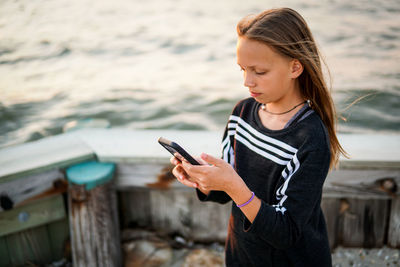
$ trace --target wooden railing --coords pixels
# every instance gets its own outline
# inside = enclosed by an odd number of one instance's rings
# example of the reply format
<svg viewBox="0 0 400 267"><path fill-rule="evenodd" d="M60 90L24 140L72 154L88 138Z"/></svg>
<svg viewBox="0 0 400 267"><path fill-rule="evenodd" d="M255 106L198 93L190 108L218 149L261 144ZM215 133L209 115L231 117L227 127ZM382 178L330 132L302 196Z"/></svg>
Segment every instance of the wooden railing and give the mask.
<svg viewBox="0 0 400 267"><path fill-rule="evenodd" d="M221 132L154 130L132 130L116 129L82 129L12 147L0 149L0 194L4 203L10 204L0 208L0 266L5 262L13 263L36 258L15 252L10 246L17 243L21 245L26 240L21 233L37 236L31 229L42 229L43 225L58 223L58 229L66 229L68 222L65 211L57 212L53 211L54 206L46 206L53 214L62 214L58 217L50 216L32 222L30 204L37 208L38 200L61 193L65 196L67 192L63 186L55 187L66 180L65 171L67 167L86 161L112 162L116 164L114 182L119 196L120 216L121 224L125 227L130 225L149 226L164 232L178 232L190 239L203 241L224 240L231 205L220 205L213 203L200 203L192 190L176 182L170 174L169 155L157 142L157 138L161 136L178 142L194 155L204 152L219 156ZM393 247L400 247L400 199L397 187L400 183L400 135L342 135L338 137L351 159L340 158L340 168L330 173L324 185L322 206L326 218L331 246L380 247L386 244ZM48 232L42 235L53 236L56 231L47 226ZM59 243L69 235L65 230L63 236L56 239ZM43 258L54 253L50 251L39 256ZM25 244L31 251L33 244Z"/></svg>

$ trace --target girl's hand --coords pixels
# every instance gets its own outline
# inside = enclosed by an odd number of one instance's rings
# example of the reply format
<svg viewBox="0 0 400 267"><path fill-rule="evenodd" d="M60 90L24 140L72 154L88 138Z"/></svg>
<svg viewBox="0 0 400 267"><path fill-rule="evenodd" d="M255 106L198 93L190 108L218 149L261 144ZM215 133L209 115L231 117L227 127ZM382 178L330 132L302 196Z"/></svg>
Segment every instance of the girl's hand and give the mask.
<svg viewBox="0 0 400 267"><path fill-rule="evenodd" d="M185 174L189 176L191 182L196 184L198 188L202 191L206 191L215 190L229 192L235 184L236 180L242 182L242 180L230 164L229 164L222 159L216 158L202 152L201 159L208 164L204 165L192 165L189 163L184 161L181 165Z"/></svg>
<svg viewBox="0 0 400 267"><path fill-rule="evenodd" d="M204 165L192 165L185 161L181 162L177 159L175 157L171 158L171 163L177 166L173 169L173 173L181 183L191 187L197 188L205 194L207 195L212 190L223 191L229 195L236 204L242 204L249 200L252 194L250 190L241 178L232 167L231 165L222 160L203 153L201 156L202 161L198 160L201 164L208 163ZM261 206L261 200L254 196L254 199L247 205L240 208L250 222L253 222Z"/></svg>
<svg viewBox="0 0 400 267"><path fill-rule="evenodd" d="M199 186L194 182L192 182L182 166L182 162L176 157L172 156L170 159L171 164L175 165L175 167L172 171L172 174L176 177L178 181L186 186L194 188L196 188ZM206 164L206 163L197 159L201 164Z"/></svg>

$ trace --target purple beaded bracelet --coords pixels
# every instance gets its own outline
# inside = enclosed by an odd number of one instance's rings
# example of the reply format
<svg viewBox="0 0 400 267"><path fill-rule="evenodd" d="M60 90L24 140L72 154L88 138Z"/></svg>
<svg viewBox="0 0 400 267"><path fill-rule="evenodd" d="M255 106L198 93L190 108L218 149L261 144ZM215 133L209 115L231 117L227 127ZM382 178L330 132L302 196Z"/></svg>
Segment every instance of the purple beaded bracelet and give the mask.
<svg viewBox="0 0 400 267"><path fill-rule="evenodd" d="M235 205L240 208L245 206L251 202L254 198L255 196L254 192L251 192L252 194L251 198L246 202L240 205Z"/></svg>

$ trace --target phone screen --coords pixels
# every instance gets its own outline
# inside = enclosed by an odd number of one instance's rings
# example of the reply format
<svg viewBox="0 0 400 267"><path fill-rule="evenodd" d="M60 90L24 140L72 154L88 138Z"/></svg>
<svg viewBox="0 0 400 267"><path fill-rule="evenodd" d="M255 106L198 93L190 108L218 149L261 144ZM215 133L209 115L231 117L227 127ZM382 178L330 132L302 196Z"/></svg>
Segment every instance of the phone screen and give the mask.
<svg viewBox="0 0 400 267"><path fill-rule="evenodd" d="M164 138L160 137L158 140L158 142L174 156L180 160L183 161L184 159L186 160L193 165L200 165L193 157L180 146L176 143Z"/></svg>

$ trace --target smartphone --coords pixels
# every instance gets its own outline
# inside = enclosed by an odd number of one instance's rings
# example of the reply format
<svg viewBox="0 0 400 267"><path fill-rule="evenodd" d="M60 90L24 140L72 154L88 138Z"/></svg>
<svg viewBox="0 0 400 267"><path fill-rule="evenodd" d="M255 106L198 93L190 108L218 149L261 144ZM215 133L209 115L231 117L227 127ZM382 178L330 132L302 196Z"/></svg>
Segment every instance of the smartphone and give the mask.
<svg viewBox="0 0 400 267"><path fill-rule="evenodd" d="M158 142L174 156L180 160L186 159L187 161L193 165L199 165L201 164L197 161L187 152L179 145L176 143L162 137L161 136L158 140Z"/></svg>

